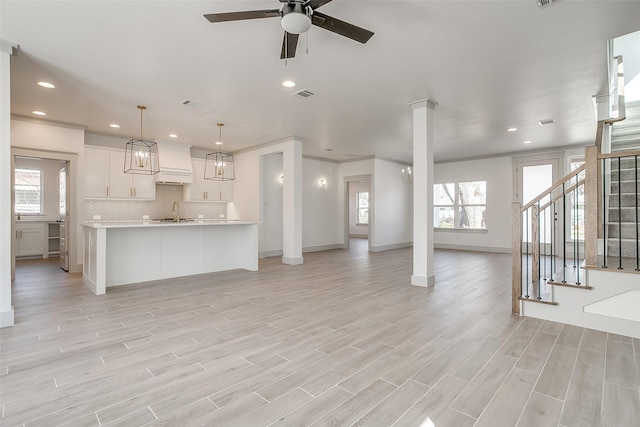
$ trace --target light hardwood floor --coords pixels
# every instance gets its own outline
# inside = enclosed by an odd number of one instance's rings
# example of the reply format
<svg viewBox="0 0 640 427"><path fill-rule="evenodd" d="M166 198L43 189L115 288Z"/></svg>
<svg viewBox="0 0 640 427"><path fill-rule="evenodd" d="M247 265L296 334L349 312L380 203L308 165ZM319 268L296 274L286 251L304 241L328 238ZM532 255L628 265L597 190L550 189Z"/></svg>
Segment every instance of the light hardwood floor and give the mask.
<svg viewBox="0 0 640 427"><path fill-rule="evenodd" d="M303 266L281 265L279 258L261 259L259 272L233 271L112 288L103 296L95 296L82 285L79 274L65 274L52 262L19 261L13 291L16 326L0 330L0 395L2 406L1 426L56 426L216 425L233 426L330 426L347 425L400 426L640 426L640 340L510 314L510 255L436 250L436 286L431 288L410 287L411 248L368 254L365 241L354 240L352 249L305 254Z"/></svg>

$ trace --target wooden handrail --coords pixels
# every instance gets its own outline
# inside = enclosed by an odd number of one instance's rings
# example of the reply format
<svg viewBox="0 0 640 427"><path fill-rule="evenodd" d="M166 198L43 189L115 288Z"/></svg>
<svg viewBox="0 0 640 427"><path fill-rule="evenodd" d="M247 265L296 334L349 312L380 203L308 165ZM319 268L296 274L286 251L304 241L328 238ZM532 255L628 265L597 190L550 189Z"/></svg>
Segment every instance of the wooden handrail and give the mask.
<svg viewBox="0 0 640 427"><path fill-rule="evenodd" d="M601 153L597 155L597 158L600 159L614 158L623 157L627 157L640 156L640 150L628 150L624 151L618 151L610 153Z"/></svg>
<svg viewBox="0 0 640 427"><path fill-rule="evenodd" d="M546 190L541 193L531 201L522 207L521 210L523 212L527 210L527 209L535 204L544 197L563 184L568 181L581 172L585 170L585 164L572 171L562 179L558 181Z"/></svg>

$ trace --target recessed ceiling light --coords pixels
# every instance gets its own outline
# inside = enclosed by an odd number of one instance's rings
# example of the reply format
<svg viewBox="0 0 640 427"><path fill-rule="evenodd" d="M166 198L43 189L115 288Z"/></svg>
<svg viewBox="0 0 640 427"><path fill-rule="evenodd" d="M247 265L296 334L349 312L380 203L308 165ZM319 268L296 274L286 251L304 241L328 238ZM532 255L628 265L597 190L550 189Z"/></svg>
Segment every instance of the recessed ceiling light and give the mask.
<svg viewBox="0 0 640 427"><path fill-rule="evenodd" d="M173 138L177 138L177 135L175 134L169 134L169 137Z"/></svg>
<svg viewBox="0 0 640 427"><path fill-rule="evenodd" d="M506 130L509 132L514 132L518 130L519 129L515 127L511 127Z"/></svg>
<svg viewBox="0 0 640 427"><path fill-rule="evenodd" d="M41 116L45 116L46 114L45 112L39 111L32 111L33 114Z"/></svg>
<svg viewBox="0 0 640 427"><path fill-rule="evenodd" d="M529 144L533 142L531 140L527 140L522 142L525 144Z"/></svg>
<svg viewBox="0 0 640 427"><path fill-rule="evenodd" d="M287 81L283 81L282 84L283 86L288 88L292 88L296 86L296 84L295 82L290 80L285 80Z"/></svg>
<svg viewBox="0 0 640 427"><path fill-rule="evenodd" d="M114 123L112 124L108 125L112 128L120 128L120 125Z"/></svg>
<svg viewBox="0 0 640 427"><path fill-rule="evenodd" d="M40 81L36 84L42 87L51 89L55 88L55 85L49 82L44 81Z"/></svg>
<svg viewBox="0 0 640 427"><path fill-rule="evenodd" d="M216 141L215 144L216 145L222 145L224 144L220 141Z"/></svg>

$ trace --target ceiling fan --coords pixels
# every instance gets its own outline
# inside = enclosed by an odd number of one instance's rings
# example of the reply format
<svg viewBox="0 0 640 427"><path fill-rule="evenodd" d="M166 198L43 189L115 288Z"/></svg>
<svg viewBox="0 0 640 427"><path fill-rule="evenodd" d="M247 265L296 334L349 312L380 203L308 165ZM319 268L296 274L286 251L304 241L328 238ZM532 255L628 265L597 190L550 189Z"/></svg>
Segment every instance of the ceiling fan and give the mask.
<svg viewBox="0 0 640 427"><path fill-rule="evenodd" d="M281 25L285 32L281 52L281 59L294 58L299 34L306 32L312 24L364 44L375 34L367 30L316 11L320 7L333 0L279 0L284 6L280 9L273 9L235 12L205 14L204 17L212 23L274 17L281 17Z"/></svg>

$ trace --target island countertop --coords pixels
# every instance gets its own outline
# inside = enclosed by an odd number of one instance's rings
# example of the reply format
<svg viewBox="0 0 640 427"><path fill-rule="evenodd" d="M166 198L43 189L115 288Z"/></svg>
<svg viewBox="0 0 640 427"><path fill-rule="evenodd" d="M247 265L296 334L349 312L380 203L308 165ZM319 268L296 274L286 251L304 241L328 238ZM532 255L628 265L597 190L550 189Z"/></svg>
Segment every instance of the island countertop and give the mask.
<svg viewBox="0 0 640 427"><path fill-rule="evenodd" d="M93 221L83 223L83 283L97 295L105 294L107 287L136 283L149 282L149 287L158 280L237 269L258 271L258 223L249 221L196 219L192 221L172 222L150 221Z"/></svg>
<svg viewBox="0 0 640 427"><path fill-rule="evenodd" d="M112 221L88 221L81 224L84 227L100 229L103 228L123 228L146 227L152 227L199 226L208 225L212 226L231 225L246 225L257 224L257 222L248 221L232 220L198 219L193 220L184 220L179 222L155 220L134 220Z"/></svg>

